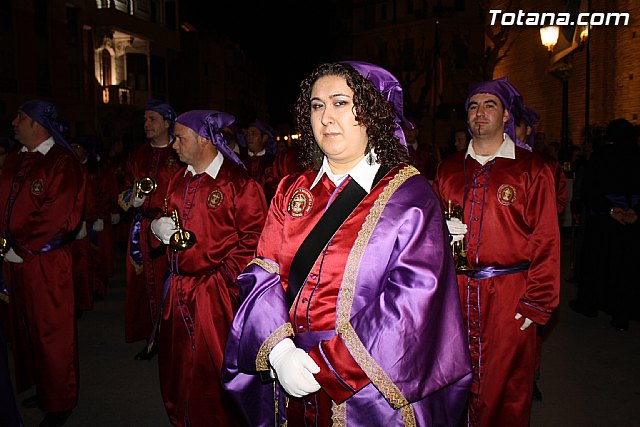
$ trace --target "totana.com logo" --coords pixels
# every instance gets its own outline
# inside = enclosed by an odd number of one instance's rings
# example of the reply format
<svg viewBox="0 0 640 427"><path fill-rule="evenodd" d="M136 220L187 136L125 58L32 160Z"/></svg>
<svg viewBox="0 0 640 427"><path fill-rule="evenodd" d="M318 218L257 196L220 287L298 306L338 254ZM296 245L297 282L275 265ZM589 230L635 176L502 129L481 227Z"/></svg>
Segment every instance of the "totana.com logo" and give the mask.
<svg viewBox="0 0 640 427"><path fill-rule="evenodd" d="M570 13L559 13L547 12L539 13L520 10L516 12L504 12L498 9L492 9L488 12L491 16L491 25L498 24L508 26L541 26L554 25L563 26L567 25L571 26L578 25L604 26L613 25L629 25L630 14L617 12L603 13L577 13L575 21Z"/></svg>

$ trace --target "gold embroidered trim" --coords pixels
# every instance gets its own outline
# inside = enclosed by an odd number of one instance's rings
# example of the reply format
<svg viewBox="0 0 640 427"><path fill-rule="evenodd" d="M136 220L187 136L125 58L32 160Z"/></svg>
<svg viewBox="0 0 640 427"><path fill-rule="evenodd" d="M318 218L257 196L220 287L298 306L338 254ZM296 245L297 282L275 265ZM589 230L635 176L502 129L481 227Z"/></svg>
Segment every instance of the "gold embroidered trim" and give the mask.
<svg viewBox="0 0 640 427"><path fill-rule="evenodd" d="M269 354L275 345L285 338L294 336L293 328L290 322L287 322L272 332L262 344L256 356L256 371L262 371L269 370L268 359Z"/></svg>
<svg viewBox="0 0 640 427"><path fill-rule="evenodd" d="M274 262L265 260L260 258L255 258L247 264L247 268L248 267L253 264L256 264L269 273L274 274L280 274L279 267L279 265Z"/></svg>
<svg viewBox="0 0 640 427"><path fill-rule="evenodd" d="M399 389L384 370L380 367L366 349L350 323L350 316L358 273L364 252L375 228L386 205L393 194L407 179L419 173L414 166L406 166L397 173L384 189L373 205L364 222L348 258L339 294L336 320L337 326L337 332L343 339L345 344L356 361L376 387L390 403L394 409L402 409L402 416L406 426L415 426L415 415L412 407Z"/></svg>
<svg viewBox="0 0 640 427"><path fill-rule="evenodd" d="M346 403L344 402L338 406L335 402L332 402L332 427L347 427L346 407Z"/></svg>
<svg viewBox="0 0 640 427"><path fill-rule="evenodd" d="M417 422L416 420L415 413L411 404L408 404L399 409L405 426L409 426L413 427L417 426Z"/></svg>
<svg viewBox="0 0 640 427"><path fill-rule="evenodd" d="M135 183L132 191L131 189L132 192L128 202L125 202L125 197L129 191L128 189L124 191L118 195L118 205L126 212L132 207L134 198L135 198L136 189L135 185Z"/></svg>
<svg viewBox="0 0 640 427"><path fill-rule="evenodd" d="M144 267L142 264L138 264L130 255L129 258L129 259L134 268L136 275L138 275L142 273L144 269Z"/></svg>

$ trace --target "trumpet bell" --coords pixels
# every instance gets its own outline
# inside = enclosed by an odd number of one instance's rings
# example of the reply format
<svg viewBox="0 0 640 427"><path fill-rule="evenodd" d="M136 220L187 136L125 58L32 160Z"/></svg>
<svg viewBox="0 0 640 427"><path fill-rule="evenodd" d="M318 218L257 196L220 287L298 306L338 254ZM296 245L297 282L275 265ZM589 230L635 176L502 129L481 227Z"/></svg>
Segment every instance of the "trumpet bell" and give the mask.
<svg viewBox="0 0 640 427"><path fill-rule="evenodd" d="M459 274L466 274L475 271L468 263L468 260L466 256L466 252L462 252L457 255L457 257L455 265L456 272Z"/></svg>
<svg viewBox="0 0 640 427"><path fill-rule="evenodd" d="M469 265L464 244L464 240L456 241L452 246L452 251L455 261L455 269L458 274L468 274L476 270ZM462 221L464 218L463 207L449 199L447 202L447 208L445 211L445 216L448 221L455 218Z"/></svg>
<svg viewBox="0 0 640 427"><path fill-rule="evenodd" d="M136 182L136 191L139 196L152 194L156 190L157 186L156 182L152 177L147 176L142 178Z"/></svg>
<svg viewBox="0 0 640 427"><path fill-rule="evenodd" d="M175 233L171 237L169 245L173 250L180 251L188 249L192 247L196 243L196 239L195 234L187 230L180 230Z"/></svg>
<svg viewBox="0 0 640 427"><path fill-rule="evenodd" d="M175 208L172 213L172 217L176 226L176 232L172 235L170 239L169 246L175 251L180 251L188 249L192 247L196 242L196 237L194 233L188 230L183 229L181 223L178 212Z"/></svg>

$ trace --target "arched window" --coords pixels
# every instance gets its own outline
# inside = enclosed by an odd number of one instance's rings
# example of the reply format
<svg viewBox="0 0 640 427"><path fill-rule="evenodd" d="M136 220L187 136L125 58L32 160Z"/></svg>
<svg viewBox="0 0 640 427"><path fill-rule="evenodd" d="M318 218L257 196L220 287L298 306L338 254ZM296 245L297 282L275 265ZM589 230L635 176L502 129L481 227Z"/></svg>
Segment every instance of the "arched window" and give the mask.
<svg viewBox="0 0 640 427"><path fill-rule="evenodd" d="M102 49L101 57L102 57L101 65L102 71L102 86L110 86L112 81L112 72L111 55L108 49Z"/></svg>

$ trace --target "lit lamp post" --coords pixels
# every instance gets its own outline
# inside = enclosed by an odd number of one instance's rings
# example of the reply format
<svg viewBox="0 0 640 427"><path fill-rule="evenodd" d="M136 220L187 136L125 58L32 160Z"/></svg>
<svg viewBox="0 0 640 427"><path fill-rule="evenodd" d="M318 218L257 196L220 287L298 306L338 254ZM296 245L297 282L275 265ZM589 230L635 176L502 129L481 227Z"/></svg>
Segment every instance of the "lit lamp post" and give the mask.
<svg viewBox="0 0 640 427"><path fill-rule="evenodd" d="M562 116L561 143L559 156L559 160L564 163L570 161L570 145L568 111L568 80L572 71L572 67L568 60L570 52L562 57L562 63L552 67L549 72L562 81ZM586 44L586 53L585 122L584 133L585 143L589 142L589 110L590 76L590 30L588 26L584 26L579 33L579 44ZM558 26L548 26L540 28L541 42L548 50L550 55L558 41L560 30ZM588 2L588 11L592 10L590 0Z"/></svg>
<svg viewBox="0 0 640 427"><path fill-rule="evenodd" d="M571 68L569 67L567 55L563 59L564 66L553 70L552 74L562 81L562 102L561 125L561 138L560 145L559 160L562 164L568 160L569 152L568 99L568 80ZM551 54L558 41L559 33L559 26L548 26L540 28L541 41Z"/></svg>
<svg viewBox="0 0 640 427"><path fill-rule="evenodd" d="M543 46L547 47L548 51L551 52L557 43L559 35L559 26L548 26L540 28L540 33L541 39Z"/></svg>

